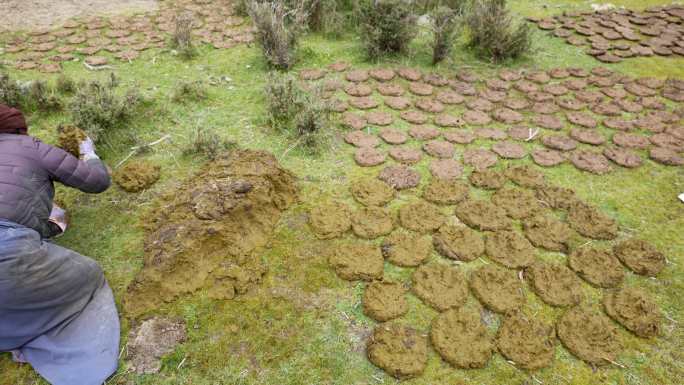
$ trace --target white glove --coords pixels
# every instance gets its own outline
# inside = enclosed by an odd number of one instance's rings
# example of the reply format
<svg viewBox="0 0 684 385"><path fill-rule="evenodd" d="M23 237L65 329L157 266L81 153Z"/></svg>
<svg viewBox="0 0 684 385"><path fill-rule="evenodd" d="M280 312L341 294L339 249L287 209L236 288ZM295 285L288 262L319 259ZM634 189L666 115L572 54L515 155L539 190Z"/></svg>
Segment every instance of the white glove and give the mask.
<svg viewBox="0 0 684 385"><path fill-rule="evenodd" d="M88 136L83 141L79 143L79 150L81 159L85 161L92 159L100 159L95 152L95 146L92 140Z"/></svg>
<svg viewBox="0 0 684 385"><path fill-rule="evenodd" d="M63 234L66 230L68 225L67 213L65 210L53 203L53 206L49 217L49 221L57 225L61 229Z"/></svg>

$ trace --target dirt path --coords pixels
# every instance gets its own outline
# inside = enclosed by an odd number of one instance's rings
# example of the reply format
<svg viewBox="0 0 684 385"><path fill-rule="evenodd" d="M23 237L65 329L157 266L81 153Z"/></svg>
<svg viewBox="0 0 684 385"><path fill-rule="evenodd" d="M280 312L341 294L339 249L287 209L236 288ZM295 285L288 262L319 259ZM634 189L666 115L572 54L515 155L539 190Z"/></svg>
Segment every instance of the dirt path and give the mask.
<svg viewBox="0 0 684 385"><path fill-rule="evenodd" d="M158 0L0 0L0 31L32 29L57 25L69 18L76 16L124 13L128 13L136 11L148 11L157 9Z"/></svg>

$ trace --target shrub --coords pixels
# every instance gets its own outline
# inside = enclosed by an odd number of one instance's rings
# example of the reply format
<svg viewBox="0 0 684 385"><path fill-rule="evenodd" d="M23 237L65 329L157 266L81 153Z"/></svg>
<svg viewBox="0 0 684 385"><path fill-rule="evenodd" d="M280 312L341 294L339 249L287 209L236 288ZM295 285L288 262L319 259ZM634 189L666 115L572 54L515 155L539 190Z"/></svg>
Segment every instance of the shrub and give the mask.
<svg viewBox="0 0 684 385"><path fill-rule="evenodd" d="M123 96L116 93L115 88L112 83L104 84L97 81L93 81L79 88L69 106L73 123L84 130L94 141L97 141L106 130L118 127L132 116L137 107L141 104L142 100L140 96L136 91L132 90L127 91Z"/></svg>
<svg viewBox="0 0 684 385"><path fill-rule="evenodd" d="M171 45L179 54L183 59L191 59L197 55L197 51L192 41L192 34L191 36L193 19L192 14L188 13L181 13L176 16L174 31L171 40Z"/></svg>
<svg viewBox="0 0 684 385"><path fill-rule="evenodd" d="M0 103L16 108L21 108L25 101L25 98L22 92L21 85L10 77L9 74L0 74Z"/></svg>
<svg viewBox="0 0 684 385"><path fill-rule="evenodd" d="M469 46L477 50L480 55L495 62L499 62L509 58L516 58L529 51L531 47L531 31L526 23L515 24L509 10L507 9L505 0L474 0L466 18L470 33Z"/></svg>
<svg viewBox="0 0 684 385"><path fill-rule="evenodd" d="M176 86L172 98L174 102L183 103L187 101L198 101L206 99L208 97L206 88L205 84L201 81L180 81Z"/></svg>
<svg viewBox="0 0 684 385"><path fill-rule="evenodd" d="M330 123L329 108L323 101L318 90L312 90L308 92L302 89L297 81L293 76L285 75L272 75L265 89L267 100L268 114L271 126L276 129L287 133L296 140L295 146L302 145L308 152L316 152L326 140L329 133Z"/></svg>
<svg viewBox="0 0 684 385"><path fill-rule="evenodd" d="M368 56L373 59L386 54L403 53L417 34L417 18L413 11L411 3L407 0L364 0L360 5L358 17L360 22L361 34Z"/></svg>
<svg viewBox="0 0 684 385"><path fill-rule="evenodd" d="M28 101L24 107L36 108L42 111L57 111L63 109L63 102L48 85L47 82L40 80L31 81L28 91Z"/></svg>
<svg viewBox="0 0 684 385"><path fill-rule="evenodd" d="M264 2L252 1L249 6L249 14L257 30L256 35L267 62L271 66L283 70L287 70L295 64L298 37L303 32L305 27L306 13L302 6L289 10L282 2Z"/></svg>
<svg viewBox="0 0 684 385"><path fill-rule="evenodd" d="M73 79L70 78L63 74L61 74L56 81L56 90L62 94L66 94L73 93L76 89L76 84Z"/></svg>
<svg viewBox="0 0 684 385"><path fill-rule="evenodd" d="M450 53L456 33L457 23L457 12L448 7L441 6L436 8L435 8L431 14L431 25L434 37L432 42L433 54L433 64L436 64L446 58Z"/></svg>
<svg viewBox="0 0 684 385"><path fill-rule="evenodd" d="M191 135L189 143L183 150L183 155L198 155L203 156L211 160L215 159L223 151L236 147L235 143L221 138L216 132L215 130L209 129L203 126L197 126Z"/></svg>

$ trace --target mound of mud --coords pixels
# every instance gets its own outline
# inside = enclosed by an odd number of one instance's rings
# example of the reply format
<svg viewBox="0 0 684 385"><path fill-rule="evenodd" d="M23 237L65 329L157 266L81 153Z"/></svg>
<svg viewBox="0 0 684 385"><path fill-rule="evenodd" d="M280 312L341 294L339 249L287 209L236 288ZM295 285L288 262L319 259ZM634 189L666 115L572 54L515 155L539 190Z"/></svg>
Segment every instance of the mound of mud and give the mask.
<svg viewBox="0 0 684 385"><path fill-rule="evenodd" d="M128 289L123 306L132 318L158 307L162 301L170 302L182 295L190 294L202 288L221 288L222 292L213 295L228 299L245 292L260 280L266 269L262 264L258 252L266 246L282 213L297 200L296 178L280 167L273 155L260 151L241 150L220 155L217 159L206 164L200 172L154 202L145 223L145 247L144 266Z"/></svg>
<svg viewBox="0 0 684 385"><path fill-rule="evenodd" d="M568 225L552 216L544 215L537 215L523 221L523 225L524 233L528 240L536 247L542 248L547 250L566 253L568 250L568 243L572 231Z"/></svg>
<svg viewBox="0 0 684 385"><path fill-rule="evenodd" d="M637 274L649 276L655 276L666 266L666 260L663 254L656 249L649 243L640 239L629 239L621 242L614 246L613 251L617 258L626 266Z"/></svg>
<svg viewBox="0 0 684 385"><path fill-rule="evenodd" d="M462 309L452 309L437 316L432 323L430 335L433 346L440 356L450 364L458 368L468 369L485 367L493 354L494 348L493 338L481 321L479 312L477 310L461 308Z"/></svg>
<svg viewBox="0 0 684 385"><path fill-rule="evenodd" d="M521 187L532 188L539 188L545 186L545 181L544 174L539 170L527 165L520 165L518 166L511 166L506 169L506 176L513 182Z"/></svg>
<svg viewBox="0 0 684 385"><path fill-rule="evenodd" d="M427 338L417 331L409 327L395 323L386 323L376 326L367 346L368 357L371 362L378 367L384 370L389 374L397 378L409 378L418 376L423 373L427 365L428 357L428 349Z"/></svg>
<svg viewBox="0 0 684 385"><path fill-rule="evenodd" d="M462 201L468 197L469 191L469 187L463 182L444 179L433 178L429 185L423 190L423 198L428 201L433 203L445 205L452 205Z"/></svg>
<svg viewBox="0 0 684 385"><path fill-rule="evenodd" d="M445 223L433 237L433 241L434 247L439 254L449 258L468 262L479 258L485 252L485 245L483 239L476 231L464 226L460 227Z"/></svg>
<svg viewBox="0 0 684 385"><path fill-rule="evenodd" d="M80 157L80 152L79 145L87 136L85 132L79 128L75 126L69 125L60 125L57 130L58 132L58 146L76 157Z"/></svg>
<svg viewBox="0 0 684 385"><path fill-rule="evenodd" d="M522 219L534 216L544 208L532 191L518 188L505 188L497 191L492 195L491 201L498 206L504 209L508 216L514 219Z"/></svg>
<svg viewBox="0 0 684 385"><path fill-rule="evenodd" d="M567 219L570 227L582 235L593 239L606 240L610 240L617 237L618 226L614 219L601 212L596 208L583 203L578 202L570 207Z"/></svg>
<svg viewBox="0 0 684 385"><path fill-rule="evenodd" d="M351 222L350 217L351 213L349 207L343 203L334 201L325 203L311 209L309 217L310 226L315 235L320 239L328 239L337 238L341 236L351 228Z"/></svg>
<svg viewBox="0 0 684 385"><path fill-rule="evenodd" d="M466 301L468 293L467 283L464 275L458 268L447 265L436 263L430 263L420 267L412 274L412 288L417 297L427 304L440 311L444 311L451 308L462 306Z"/></svg>
<svg viewBox="0 0 684 385"><path fill-rule="evenodd" d="M150 374L159 372L161 368L161 360L163 356L174 351L177 345L186 340L186 330L184 322L180 321L174 321L156 317L144 321L130 332L127 347L127 358L133 370L138 374Z"/></svg>
<svg viewBox="0 0 684 385"><path fill-rule="evenodd" d="M148 188L158 181L160 175L161 167L146 161L139 161L137 162L130 162L113 173L113 179L116 184L124 190L128 192L139 192Z"/></svg>
<svg viewBox="0 0 684 385"><path fill-rule="evenodd" d="M505 317L498 331L496 342L498 349L504 357L512 361L519 367L529 370L533 370L550 366L554 358L556 341L554 327L525 316L520 312L516 312L506 317Z"/></svg>
<svg viewBox="0 0 684 385"><path fill-rule="evenodd" d="M624 276L624 271L620 263L610 250L586 247L575 250L568 256L568 265L573 270L582 278L593 285L605 288L615 287L622 283Z"/></svg>
<svg viewBox="0 0 684 385"><path fill-rule="evenodd" d="M536 262L526 270L526 276L531 281L531 286L537 295L545 302L553 306L570 306L578 304L582 300L581 281L569 268L564 265L553 263Z"/></svg>
<svg viewBox="0 0 684 385"><path fill-rule="evenodd" d="M374 239L387 234L391 233L394 227L394 222L389 212L383 208L370 206L361 208L352 214L351 220L353 232L359 237L367 239Z"/></svg>
<svg viewBox="0 0 684 385"><path fill-rule="evenodd" d="M462 222L471 227L483 231L491 231L508 229L511 225L505 211L499 207L488 201L482 200L468 199L457 206L455 210L455 214Z"/></svg>
<svg viewBox="0 0 684 385"><path fill-rule="evenodd" d="M531 243L524 237L516 231L499 231L487 234L485 244L487 256L491 259L509 268L519 268L531 265L535 260L535 250Z"/></svg>
<svg viewBox="0 0 684 385"><path fill-rule="evenodd" d="M557 323L557 335L565 347L578 358L590 364L598 366L606 365L616 361L616 357L621 348L617 329L607 317L601 313L590 308L577 306L567 311Z"/></svg>
<svg viewBox="0 0 684 385"><path fill-rule="evenodd" d="M655 337L659 334L662 315L657 305L644 291L631 287L627 287L604 295L603 304L606 312L610 317L635 334L640 337L645 338Z"/></svg>
<svg viewBox="0 0 684 385"><path fill-rule="evenodd" d="M352 183L350 189L353 197L361 204L367 206L383 206L390 202L394 198L395 192L389 185L379 180L371 178L369 178Z"/></svg>
<svg viewBox="0 0 684 385"><path fill-rule="evenodd" d="M546 186L536 189L535 193L538 199L553 209L559 209L568 210L580 201L577 197L574 190L566 188L554 186Z"/></svg>
<svg viewBox="0 0 684 385"><path fill-rule="evenodd" d="M389 281L377 281L367 285L363 297L363 311L367 316L380 322L384 322L404 315L408 310L408 303L406 299L406 290L400 283Z"/></svg>
<svg viewBox="0 0 684 385"><path fill-rule="evenodd" d="M384 260L380 248L376 245L354 241L340 243L335 247L328 261L333 267L340 278L351 281L360 280L370 281L382 278L384 269Z"/></svg>
<svg viewBox="0 0 684 385"><path fill-rule="evenodd" d="M407 229L422 233L431 232L439 228L445 222L445 216L440 212L439 208L429 203L422 201L411 203L402 206L399 210L399 218L402 226Z"/></svg>
<svg viewBox="0 0 684 385"><path fill-rule="evenodd" d="M525 298L522 291L522 284L514 272L491 264L483 266L472 273L470 280L470 286L476 298L492 311L505 314L520 308L525 302Z"/></svg>
<svg viewBox="0 0 684 385"><path fill-rule="evenodd" d="M388 261L398 266L405 267L415 267L420 265L429 257L431 250L431 241L429 235L421 235L406 231L397 230L384 239L382 246L382 254Z"/></svg>
<svg viewBox="0 0 684 385"><path fill-rule="evenodd" d="M490 170L473 171L469 176L469 180L472 185L479 188L490 190L496 190L501 188L505 185L508 180L504 173L499 171L490 169Z"/></svg>

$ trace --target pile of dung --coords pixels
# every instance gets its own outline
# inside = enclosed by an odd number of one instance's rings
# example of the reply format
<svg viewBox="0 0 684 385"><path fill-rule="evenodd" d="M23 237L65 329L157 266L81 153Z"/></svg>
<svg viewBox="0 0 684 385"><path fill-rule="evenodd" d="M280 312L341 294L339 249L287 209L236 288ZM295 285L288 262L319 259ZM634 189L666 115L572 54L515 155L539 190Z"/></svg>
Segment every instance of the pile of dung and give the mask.
<svg viewBox="0 0 684 385"><path fill-rule="evenodd" d="M367 285L363 297L363 306L364 314L380 322L384 322L404 315L408 310L408 303L406 297L406 290L401 283L389 281L376 281Z"/></svg>
<svg viewBox="0 0 684 385"><path fill-rule="evenodd" d="M416 267L422 264L429 256L431 252L431 238L427 235L422 235L402 230L397 230L385 238L382 244L382 252L384 257L390 262L401 267Z"/></svg>
<svg viewBox="0 0 684 385"><path fill-rule="evenodd" d="M488 201L475 199L468 199L458 205L455 210L456 216L467 225L475 229L483 231L489 231L502 230L510 228L511 223L506 215L505 210Z"/></svg>
<svg viewBox="0 0 684 385"><path fill-rule="evenodd" d="M350 189L353 197L360 203L365 206L383 206L393 200L395 195L395 190L383 181L373 178L366 179L357 181L351 184Z"/></svg>
<svg viewBox="0 0 684 385"><path fill-rule="evenodd" d="M397 378L409 378L417 376L423 373L427 365L428 357L428 349L427 338L414 329L397 323L384 323L376 326L367 346L368 357L371 362L391 375Z"/></svg>
<svg viewBox="0 0 684 385"><path fill-rule="evenodd" d="M532 191L518 188L504 188L495 192L492 196L491 201L498 206L505 210L508 216L514 219L523 219L533 216L543 209L543 207Z"/></svg>
<svg viewBox="0 0 684 385"><path fill-rule="evenodd" d="M596 208L587 204L578 202L571 207L568 212L568 222L571 227L580 234L589 238L603 240L610 240L617 237L618 227L614 219L603 213Z"/></svg>
<svg viewBox="0 0 684 385"><path fill-rule="evenodd" d="M357 242L345 242L337 245L329 259L329 262L333 267L340 278L351 281L358 280L364 280L369 281L382 278L384 267L384 261L380 247L370 244L355 241Z"/></svg>
<svg viewBox="0 0 684 385"><path fill-rule="evenodd" d="M449 224L445 224L439 230L433 238L434 249L443 256L453 259L468 262L475 260L484 254L485 248L485 243L479 233L465 226L456 226Z"/></svg>
<svg viewBox="0 0 684 385"><path fill-rule="evenodd" d="M509 268L519 268L531 265L535 260L535 250L531 243L523 236L516 231L499 231L487 234L485 243L487 256L491 259Z"/></svg>
<svg viewBox="0 0 684 385"><path fill-rule="evenodd" d="M343 203L334 201L325 203L311 209L309 219L310 224L313 231L316 236L321 239L329 239L339 237L351 228L351 213L349 207Z"/></svg>
<svg viewBox="0 0 684 385"><path fill-rule="evenodd" d="M536 192L536 197L545 204L554 209L559 209L568 210L579 202L579 198L577 198L574 190L567 188L556 186L545 186L535 190Z"/></svg>
<svg viewBox="0 0 684 385"><path fill-rule="evenodd" d="M394 227L394 221L389 211L379 207L370 206L361 208L352 214L351 221L353 232L359 237L367 239L374 239L384 235L391 233Z"/></svg>
<svg viewBox="0 0 684 385"><path fill-rule="evenodd" d="M469 191L469 186L463 182L450 180L440 179L434 178L425 189L423 193L423 198L428 201L436 204L447 205L452 205L462 201L468 197Z"/></svg>
<svg viewBox="0 0 684 385"><path fill-rule="evenodd" d="M577 304L582 300L581 282L574 272L564 265L553 263L548 263L538 262L531 266L526 271L526 277L530 279L531 286L536 294L545 302L553 306L569 306Z"/></svg>
<svg viewBox="0 0 684 385"><path fill-rule="evenodd" d="M570 227L565 223L549 215L538 215L527 219L523 223L524 233L528 240L536 247L542 248L547 250L559 252L567 252L571 231Z"/></svg>
<svg viewBox="0 0 684 385"><path fill-rule="evenodd" d="M662 315L656 303L643 291L639 289L631 287L627 287L607 294L604 297L603 303L607 314L617 322L638 336L645 338L654 337L659 334Z"/></svg>
<svg viewBox="0 0 684 385"><path fill-rule="evenodd" d="M652 245L644 240L638 239L628 239L614 246L613 250L617 258L626 266L637 274L649 276L655 276L665 267L666 261L665 256Z"/></svg>
<svg viewBox="0 0 684 385"><path fill-rule="evenodd" d="M160 175L161 167L146 161L138 161L128 163L113 173L113 179L116 184L124 190L128 192L139 192L148 188L158 181Z"/></svg>
<svg viewBox="0 0 684 385"><path fill-rule="evenodd" d="M615 287L622 283L624 276L624 271L619 261L616 259L611 250L588 247L584 247L573 251L568 257L568 265L573 270L582 278L591 284L598 287L607 288Z"/></svg>
<svg viewBox="0 0 684 385"><path fill-rule="evenodd" d="M440 311L444 311L450 308L462 306L466 302L468 294L468 289L465 277L463 273L460 269L445 264L435 263L430 263L420 267L413 273L412 280L413 285L412 288L415 295L429 305Z"/></svg>
<svg viewBox="0 0 684 385"><path fill-rule="evenodd" d="M621 349L617 328L613 324L610 319L598 311L582 306L576 306L567 311L560 319L556 325L558 337L566 348L577 357L591 364L599 366L615 362L617 355Z"/></svg>
<svg viewBox="0 0 684 385"><path fill-rule="evenodd" d="M144 266L129 287L124 302L125 312L134 317L156 308L163 302L168 302L201 289L210 289L210 295L215 298L230 299L245 292L260 281L267 268L261 262L260 252L265 248L282 213L297 200L296 180L293 174L281 168L273 155L260 151L240 150L220 155L217 159L206 164L201 171L155 201L144 224L146 232Z"/></svg>
<svg viewBox="0 0 684 385"><path fill-rule="evenodd" d="M505 173L508 178L516 184L522 187L531 188L537 188L542 187L546 184L544 175L541 171L528 165L518 165L514 166L507 168Z"/></svg>
<svg viewBox="0 0 684 385"><path fill-rule="evenodd" d="M186 330L184 322L155 317L144 321L130 332L127 347L127 358L135 372L139 374L146 374L157 373L161 368L161 360L164 355L173 352L177 345L186 340Z"/></svg>
<svg viewBox="0 0 684 385"><path fill-rule="evenodd" d="M446 218L437 207L432 204L422 201L419 202L407 204L401 207L399 211L399 218L402 226L406 229L422 233L431 232L439 228L444 222Z"/></svg>
<svg viewBox="0 0 684 385"><path fill-rule="evenodd" d="M496 190L502 188L508 180L504 173L496 170L490 169L485 170L477 170L472 172L469 177L469 181L476 187L489 190Z"/></svg>
<svg viewBox="0 0 684 385"><path fill-rule="evenodd" d="M80 143L87 138L86 133L78 127L71 125L60 125L57 130L58 132L58 147L59 147L76 157L80 157Z"/></svg>
<svg viewBox="0 0 684 385"><path fill-rule="evenodd" d="M522 307L525 302L525 298L522 291L522 284L514 272L491 264L481 267L473 272L470 279L470 286L476 298L489 309L495 312L505 314Z"/></svg>
<svg viewBox="0 0 684 385"><path fill-rule="evenodd" d="M499 350L506 358L514 362L519 367L529 370L539 369L545 367L550 366L553 360L555 352L555 331L553 327L545 324L530 317L526 317L520 312L516 312L506 317L505 317L498 331L497 339L496 343Z"/></svg>
<svg viewBox="0 0 684 385"><path fill-rule="evenodd" d="M471 309L460 308L449 310L437 316L432 323L430 335L434 348L445 361L458 368L468 369L475 368L484 368L494 352L493 338L482 323L479 312Z"/></svg>

